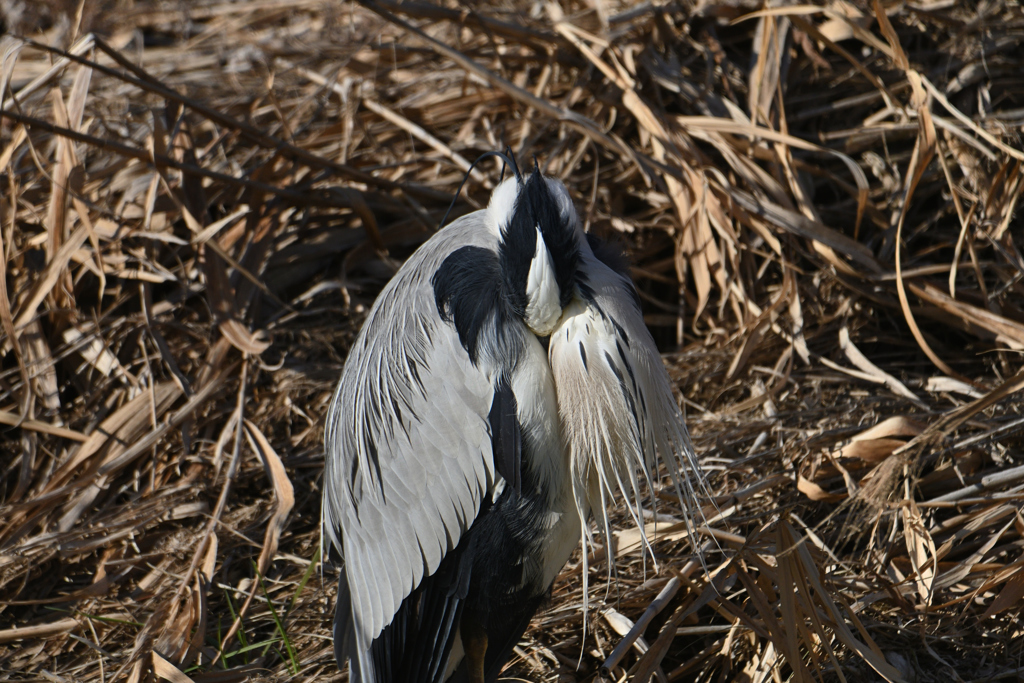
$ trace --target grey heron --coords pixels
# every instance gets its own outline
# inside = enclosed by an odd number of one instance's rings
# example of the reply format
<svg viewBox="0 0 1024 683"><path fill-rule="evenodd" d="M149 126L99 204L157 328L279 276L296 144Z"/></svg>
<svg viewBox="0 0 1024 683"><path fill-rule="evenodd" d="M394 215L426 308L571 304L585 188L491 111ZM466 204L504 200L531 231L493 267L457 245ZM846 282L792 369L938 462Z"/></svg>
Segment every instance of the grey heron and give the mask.
<svg viewBox="0 0 1024 683"><path fill-rule="evenodd" d="M666 463L686 512L694 509L699 469L661 357L643 320L637 295L623 260L582 230L566 187L537 170L526 178L517 171L495 188L486 208L459 218L433 235L407 260L377 298L349 354L326 418L323 531L343 557L333 636L339 666L350 660L350 680L361 683L491 682L495 679L573 550L587 534L592 511L608 534L608 501L617 488L640 527L640 480L652 478L659 458Z"/></svg>

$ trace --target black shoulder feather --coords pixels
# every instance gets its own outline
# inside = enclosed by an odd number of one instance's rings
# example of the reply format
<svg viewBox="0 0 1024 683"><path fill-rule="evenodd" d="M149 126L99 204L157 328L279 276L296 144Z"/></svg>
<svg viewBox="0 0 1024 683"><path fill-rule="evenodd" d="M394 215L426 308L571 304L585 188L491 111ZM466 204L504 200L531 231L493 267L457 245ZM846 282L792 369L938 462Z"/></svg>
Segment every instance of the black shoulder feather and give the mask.
<svg viewBox="0 0 1024 683"><path fill-rule="evenodd" d="M455 251L444 260L431 279L438 313L445 322L453 323L459 335L460 342L475 365L479 352L479 335L486 324L495 325L495 331L500 329L498 316L502 315L501 280L501 270L496 253L482 247L466 246Z"/></svg>

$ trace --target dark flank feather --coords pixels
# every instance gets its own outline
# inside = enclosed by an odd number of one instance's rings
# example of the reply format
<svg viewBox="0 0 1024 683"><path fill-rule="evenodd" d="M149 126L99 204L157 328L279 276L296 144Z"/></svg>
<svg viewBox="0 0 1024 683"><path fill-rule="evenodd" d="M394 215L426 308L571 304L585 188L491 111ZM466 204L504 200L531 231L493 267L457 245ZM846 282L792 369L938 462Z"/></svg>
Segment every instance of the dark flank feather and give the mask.
<svg viewBox="0 0 1024 683"><path fill-rule="evenodd" d="M507 376L503 375L497 384L489 416L492 437L494 461L496 470L517 493L521 492L521 460L522 452L521 433L517 418L517 403Z"/></svg>

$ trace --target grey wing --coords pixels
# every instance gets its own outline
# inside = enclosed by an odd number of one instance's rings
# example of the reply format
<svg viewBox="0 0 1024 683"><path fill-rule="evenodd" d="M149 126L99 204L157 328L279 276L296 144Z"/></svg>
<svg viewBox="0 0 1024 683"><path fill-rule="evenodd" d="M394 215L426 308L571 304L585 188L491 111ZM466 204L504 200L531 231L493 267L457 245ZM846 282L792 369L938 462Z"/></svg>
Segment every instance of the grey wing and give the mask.
<svg viewBox="0 0 1024 683"><path fill-rule="evenodd" d="M358 653L365 652L424 576L433 574L446 553L454 547L477 515L482 498L493 485L495 474L488 417L494 394L493 373L470 362L455 330L438 316L428 279L447 250L443 241L431 250L429 241L382 293L349 357L341 381L329 408L325 433L326 463L323 520L325 531L342 554L349 579L353 635Z"/></svg>

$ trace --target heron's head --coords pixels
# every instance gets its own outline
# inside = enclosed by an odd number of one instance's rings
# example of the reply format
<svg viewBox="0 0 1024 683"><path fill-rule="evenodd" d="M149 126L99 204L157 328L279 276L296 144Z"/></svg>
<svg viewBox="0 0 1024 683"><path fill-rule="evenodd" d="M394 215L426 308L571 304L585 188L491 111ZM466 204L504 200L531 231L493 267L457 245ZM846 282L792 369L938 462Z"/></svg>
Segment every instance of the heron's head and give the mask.
<svg viewBox="0 0 1024 683"><path fill-rule="evenodd" d="M546 337L554 330L565 308L572 299L576 286L580 234L576 213L564 184L537 171L525 178L510 177L494 190L487 209L489 222L499 230L499 255L502 271L503 293L512 309L538 337Z"/></svg>

